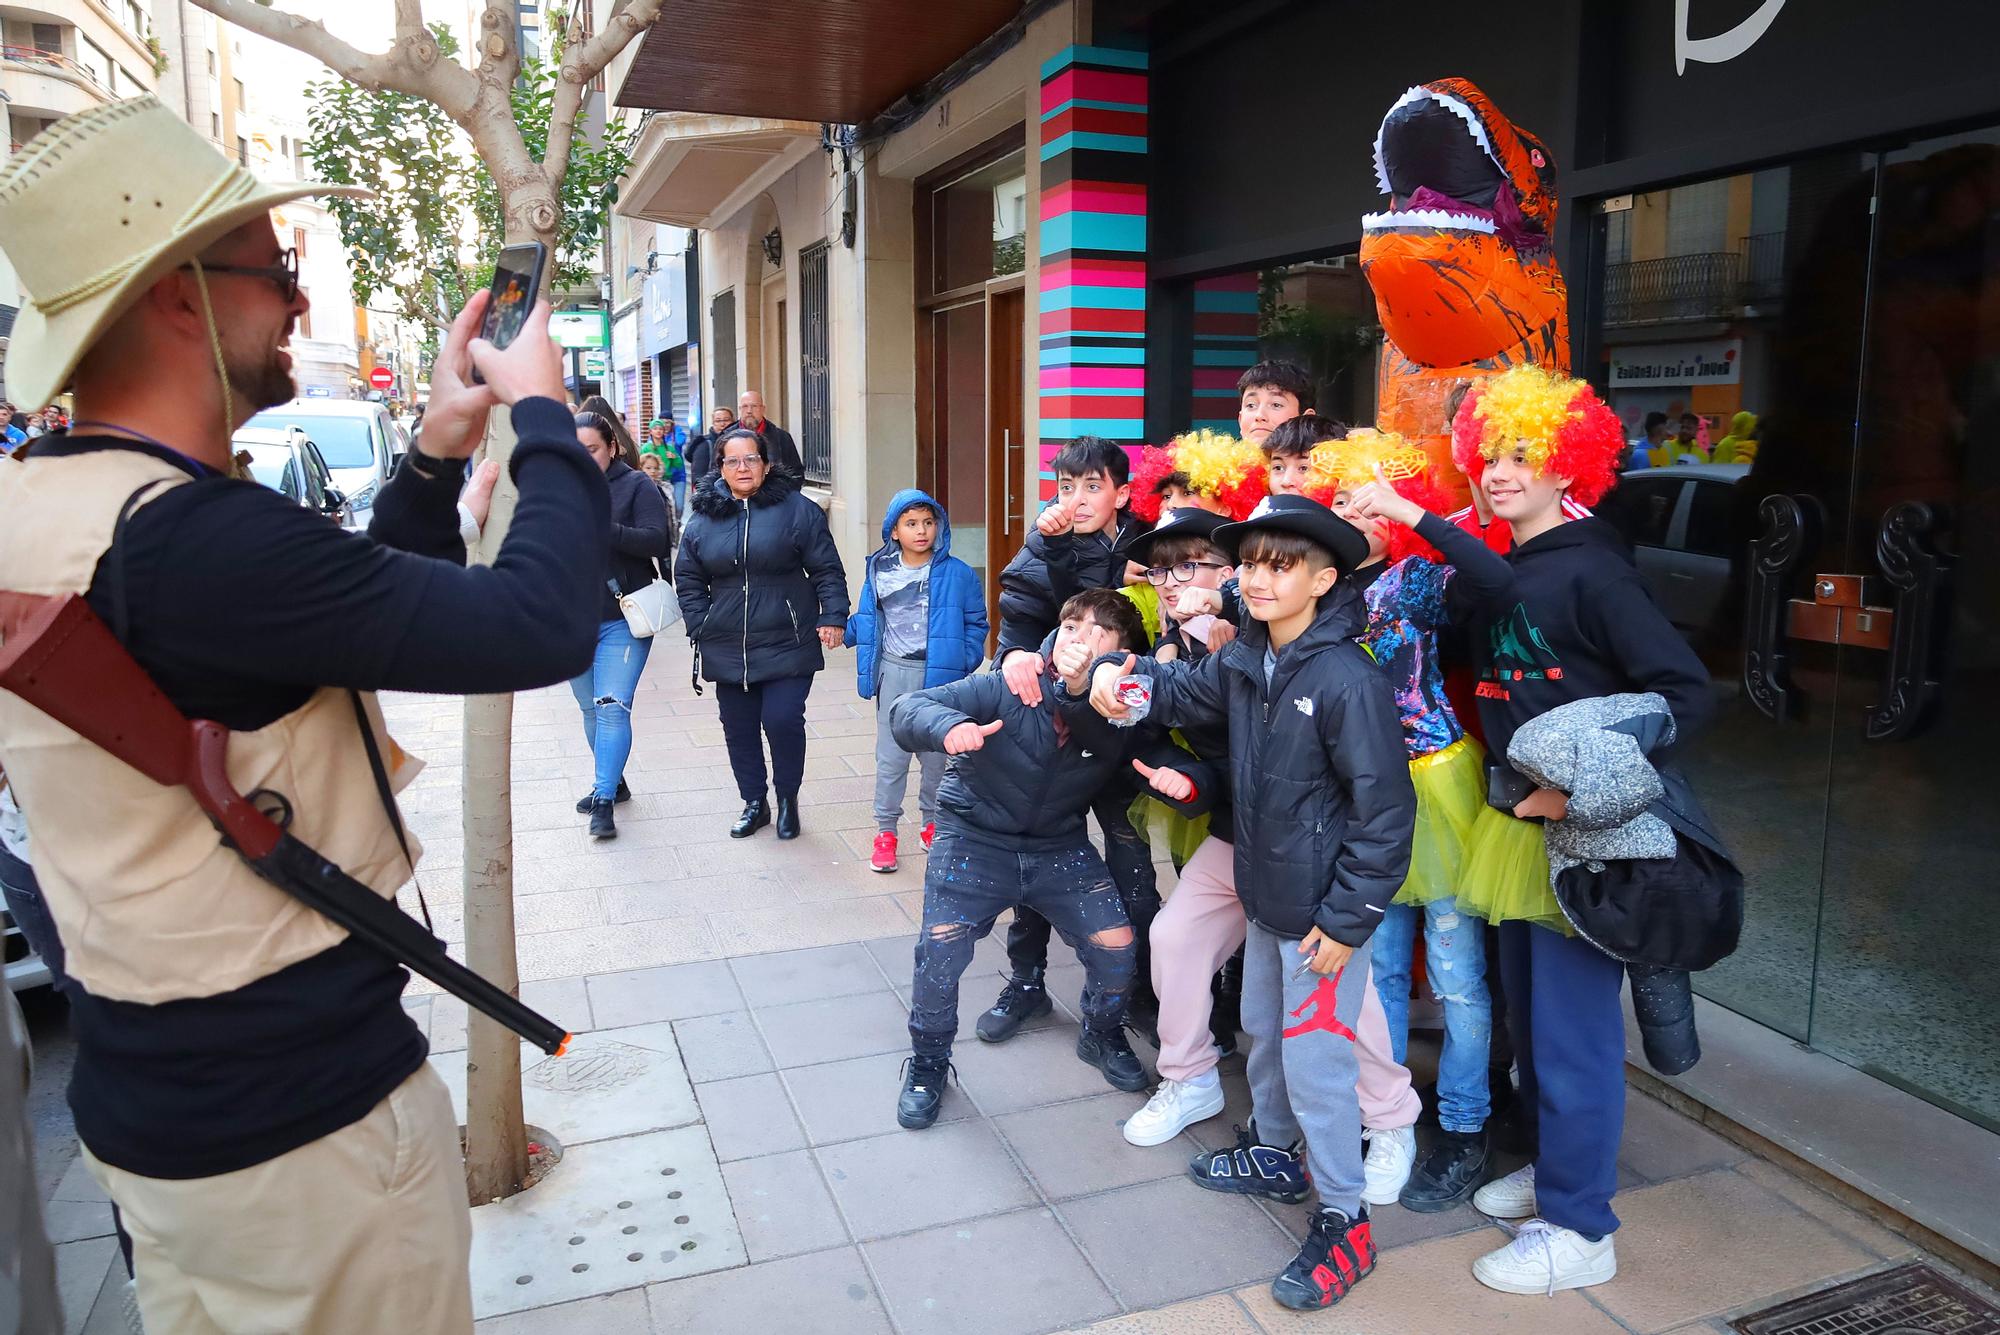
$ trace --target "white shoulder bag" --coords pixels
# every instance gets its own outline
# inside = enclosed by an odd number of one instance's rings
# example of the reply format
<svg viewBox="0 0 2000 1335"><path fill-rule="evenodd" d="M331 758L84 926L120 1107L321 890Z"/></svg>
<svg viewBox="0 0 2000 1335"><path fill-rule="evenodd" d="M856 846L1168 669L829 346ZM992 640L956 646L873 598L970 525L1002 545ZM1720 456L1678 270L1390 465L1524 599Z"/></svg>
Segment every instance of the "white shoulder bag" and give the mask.
<svg viewBox="0 0 2000 1335"><path fill-rule="evenodd" d="M630 630L634 638L649 638L681 621L682 614L673 585L670 581L658 577L634 593L621 593L615 581L608 581Z"/></svg>

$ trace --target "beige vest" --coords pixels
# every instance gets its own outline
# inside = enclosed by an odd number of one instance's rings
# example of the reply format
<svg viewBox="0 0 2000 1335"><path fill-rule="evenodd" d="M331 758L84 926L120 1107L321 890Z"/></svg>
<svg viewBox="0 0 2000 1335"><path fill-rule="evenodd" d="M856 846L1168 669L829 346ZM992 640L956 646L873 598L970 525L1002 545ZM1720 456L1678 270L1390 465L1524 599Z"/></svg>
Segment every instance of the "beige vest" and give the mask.
<svg viewBox="0 0 2000 1335"><path fill-rule="evenodd" d="M258 877L220 838L187 789L159 785L10 693L0 690L0 758L27 820L36 874L67 952L67 969L94 996L149 1004L232 991L338 944L347 932ZM288 798L294 811L290 832L387 898L409 875L373 774L348 692L319 690L298 710L257 731L232 734L227 769L238 792L269 789ZM107 450L65 457L36 456L0 468L0 584L19 593L58 594L87 591L127 499L148 482L163 481L146 499L191 480L181 469L136 451ZM373 695L362 697L394 789L405 786L420 766L389 740Z"/></svg>

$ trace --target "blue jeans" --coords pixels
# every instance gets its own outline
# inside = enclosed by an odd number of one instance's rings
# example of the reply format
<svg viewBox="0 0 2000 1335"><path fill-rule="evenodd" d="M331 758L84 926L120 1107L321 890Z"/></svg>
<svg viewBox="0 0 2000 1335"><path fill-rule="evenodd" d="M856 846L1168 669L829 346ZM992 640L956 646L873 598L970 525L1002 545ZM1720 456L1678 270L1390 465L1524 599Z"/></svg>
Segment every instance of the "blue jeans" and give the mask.
<svg viewBox="0 0 2000 1335"><path fill-rule="evenodd" d="M1445 1032L1437 1085L1440 1124L1445 1130L1467 1134L1482 1130L1490 1112L1488 1065L1492 1033L1492 1005L1485 977L1484 922L1459 914L1455 898L1447 897L1421 907L1392 903L1373 936L1374 977L1388 1024L1393 1056L1399 1064L1406 1060L1413 950L1421 919L1430 989L1444 1008Z"/></svg>
<svg viewBox="0 0 2000 1335"><path fill-rule="evenodd" d="M652 640L635 638L623 618L601 622L593 666L569 682L582 712L586 738L594 757L593 799L612 800L632 748L631 712L635 691L650 652Z"/></svg>
<svg viewBox="0 0 2000 1335"><path fill-rule="evenodd" d="M670 484L673 494L674 515L678 516L686 513L686 498L688 483L685 474L673 479Z"/></svg>

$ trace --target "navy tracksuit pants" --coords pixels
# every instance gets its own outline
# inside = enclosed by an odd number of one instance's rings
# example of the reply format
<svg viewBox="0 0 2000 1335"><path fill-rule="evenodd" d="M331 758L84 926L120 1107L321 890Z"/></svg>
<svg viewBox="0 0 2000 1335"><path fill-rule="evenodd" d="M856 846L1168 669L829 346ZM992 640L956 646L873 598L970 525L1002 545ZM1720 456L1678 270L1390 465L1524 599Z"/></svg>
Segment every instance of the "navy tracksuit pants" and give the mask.
<svg viewBox="0 0 2000 1335"><path fill-rule="evenodd" d="M1584 940L1520 921L1500 925L1501 960L1519 1077L1522 1115L1534 1134L1537 1213L1549 1223L1597 1239L1616 1230L1619 1221L1612 1210L1625 1105L1625 1029L1621 999L1625 967Z"/></svg>

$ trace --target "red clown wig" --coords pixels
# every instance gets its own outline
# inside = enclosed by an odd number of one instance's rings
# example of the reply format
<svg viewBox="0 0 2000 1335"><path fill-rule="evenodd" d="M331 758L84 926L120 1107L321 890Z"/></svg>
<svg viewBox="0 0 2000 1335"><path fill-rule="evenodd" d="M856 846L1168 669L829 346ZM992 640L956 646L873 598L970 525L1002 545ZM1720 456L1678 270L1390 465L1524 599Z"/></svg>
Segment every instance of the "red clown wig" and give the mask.
<svg viewBox="0 0 2000 1335"><path fill-rule="evenodd" d="M1476 482L1487 464L1515 448L1523 448L1537 476L1551 475L1569 481L1568 497L1585 506L1595 505L1617 482L1617 461L1625 445L1621 423L1587 382L1554 375L1534 365L1521 365L1476 384L1462 402L1453 423L1453 460Z"/></svg>

